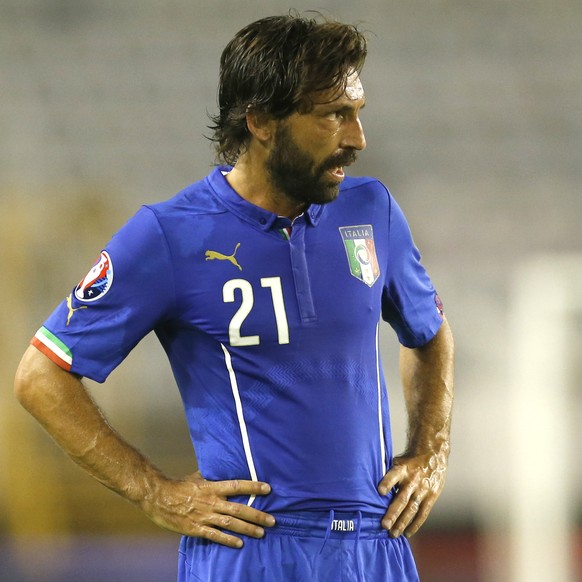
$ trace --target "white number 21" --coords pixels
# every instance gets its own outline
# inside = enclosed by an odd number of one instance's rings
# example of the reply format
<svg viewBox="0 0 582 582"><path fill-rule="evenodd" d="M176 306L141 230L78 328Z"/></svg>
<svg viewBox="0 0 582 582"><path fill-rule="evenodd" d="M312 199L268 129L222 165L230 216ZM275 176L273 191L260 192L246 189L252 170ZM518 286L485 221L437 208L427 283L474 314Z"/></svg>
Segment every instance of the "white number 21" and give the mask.
<svg viewBox="0 0 582 582"><path fill-rule="evenodd" d="M228 303L235 302L235 290L240 290L242 299L240 307L231 319L229 326L229 337L231 346L244 346L259 345L260 339L259 335L241 336L241 326L252 310L254 305L254 295L252 285L244 279L234 279L226 282L223 287L223 302ZM280 277L267 277L261 279L261 287L270 289L278 335L278 344L289 344L289 330Z"/></svg>

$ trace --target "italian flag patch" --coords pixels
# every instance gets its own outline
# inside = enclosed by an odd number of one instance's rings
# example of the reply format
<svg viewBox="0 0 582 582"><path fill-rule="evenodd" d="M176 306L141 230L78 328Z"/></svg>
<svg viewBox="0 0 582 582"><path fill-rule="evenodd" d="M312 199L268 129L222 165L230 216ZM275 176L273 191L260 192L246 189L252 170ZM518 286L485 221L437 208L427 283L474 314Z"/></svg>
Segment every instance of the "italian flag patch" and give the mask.
<svg viewBox="0 0 582 582"><path fill-rule="evenodd" d="M58 338L43 326L37 332L30 342L56 364L67 371L70 371L72 366L72 354L69 348Z"/></svg>
<svg viewBox="0 0 582 582"><path fill-rule="evenodd" d="M340 232L347 255L349 268L352 275L363 282L371 288L380 275L380 271L376 253L372 225L359 225L353 226L339 227Z"/></svg>

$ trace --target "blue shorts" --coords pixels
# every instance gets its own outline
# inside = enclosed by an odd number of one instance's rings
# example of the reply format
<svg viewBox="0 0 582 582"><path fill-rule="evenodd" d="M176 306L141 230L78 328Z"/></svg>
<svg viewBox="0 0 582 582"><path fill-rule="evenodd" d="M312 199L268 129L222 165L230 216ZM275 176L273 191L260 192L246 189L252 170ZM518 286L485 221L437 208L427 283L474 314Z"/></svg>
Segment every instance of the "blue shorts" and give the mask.
<svg viewBox="0 0 582 582"><path fill-rule="evenodd" d="M243 536L244 545L243 549L233 549L198 538L183 537L180 545L178 582L418 582L419 578L408 540L403 536L393 540L380 525L381 516L351 512L304 512L276 514L277 525L266 529L266 534L261 540Z"/></svg>

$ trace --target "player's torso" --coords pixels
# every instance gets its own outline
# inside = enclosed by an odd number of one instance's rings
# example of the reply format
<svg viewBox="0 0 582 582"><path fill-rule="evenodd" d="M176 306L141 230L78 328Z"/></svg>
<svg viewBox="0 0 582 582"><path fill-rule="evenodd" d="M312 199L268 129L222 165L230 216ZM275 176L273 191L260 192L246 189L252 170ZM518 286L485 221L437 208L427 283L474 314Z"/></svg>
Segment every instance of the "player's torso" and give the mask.
<svg viewBox="0 0 582 582"><path fill-rule="evenodd" d="M325 491L336 507L345 502L347 489L348 506L361 510L381 503L372 489L381 476L383 431L388 431L385 400L380 389L376 331L380 313L383 277L387 258L387 208L364 191L360 200L357 191L342 192L339 199L310 216L296 218L288 241L280 229L284 220L267 229L228 211L206 214L198 212L161 216L160 222L168 239L173 259L179 317L160 332L180 385L197 451L208 478L253 477L275 480L286 509L308 505ZM356 496L369 497L360 504L349 495ZM367 492L356 493L366 483ZM243 474L231 473L244 466Z"/></svg>

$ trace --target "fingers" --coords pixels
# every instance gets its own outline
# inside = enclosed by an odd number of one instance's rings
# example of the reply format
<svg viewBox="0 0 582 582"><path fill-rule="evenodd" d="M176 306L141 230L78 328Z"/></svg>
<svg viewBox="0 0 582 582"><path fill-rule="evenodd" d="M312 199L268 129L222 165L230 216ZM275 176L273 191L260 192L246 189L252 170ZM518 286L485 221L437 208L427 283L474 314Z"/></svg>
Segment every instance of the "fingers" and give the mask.
<svg viewBox="0 0 582 582"><path fill-rule="evenodd" d="M417 532L426 520L436 500L435 498L431 498L427 496L419 506L419 508L408 525L402 523L401 525L400 520L395 524L398 531L403 531L405 535L409 538L416 534Z"/></svg>
<svg viewBox="0 0 582 582"><path fill-rule="evenodd" d="M246 505L229 501L223 498L242 496L246 496L265 495L271 493L271 488L269 484L262 482L239 480L211 482L213 481L203 481L200 486L201 489L210 492L218 498L214 506L214 510L223 515L235 517L241 520L269 527L275 524L275 519L270 515Z"/></svg>
<svg viewBox="0 0 582 582"><path fill-rule="evenodd" d="M218 500L214 505L212 509L215 514L224 518L218 525L230 529L231 520L236 520L248 523L248 524L269 527L275 525L275 520L273 516L269 514L244 504L232 502L224 500ZM234 525L237 521L231 521Z"/></svg>
<svg viewBox="0 0 582 582"><path fill-rule="evenodd" d="M425 522L436 499L431 498L426 491L418 487L409 487L402 490L397 494L392 502L388 511L382 521L382 525L389 531L393 537L398 537L404 533L408 538L415 534L424 522Z"/></svg>
<svg viewBox="0 0 582 582"><path fill-rule="evenodd" d="M443 487L445 467L441 466L434 466L429 461L418 458L403 458L395 459L395 464L380 483L378 489L380 493L385 495L394 488L395 494L382 521L382 525L394 538L404 534L409 537L415 534L426 520Z"/></svg>
<svg viewBox="0 0 582 582"><path fill-rule="evenodd" d="M396 460L394 465L386 474L378 486L378 490L381 495L387 495L389 491L396 487L400 483L406 478L407 474L407 470L405 466L397 465Z"/></svg>
<svg viewBox="0 0 582 582"><path fill-rule="evenodd" d="M166 529L190 536L199 537L234 548L242 548L243 542L236 534L257 538L263 537L265 533L264 528L276 524L273 516L242 503L231 502L228 497L266 495L272 490L267 483L241 480L219 481L206 481L198 472L180 481L164 480L153 502L144 503L142 507L154 522Z"/></svg>
<svg viewBox="0 0 582 582"><path fill-rule="evenodd" d="M203 525L199 526L196 535L227 546L235 548L239 548L243 546L243 540L233 534L237 534L254 538L262 538L265 534L264 528L248 521L243 518L236 517L230 514L220 514L216 513L208 516ZM262 514L266 516L265 520L272 517L266 514ZM244 517L244 512L241 512L241 516ZM235 509L234 513L239 513Z"/></svg>
<svg viewBox="0 0 582 582"><path fill-rule="evenodd" d="M260 539L265 533L264 527L271 527L276 523L273 516L244 504L227 501L227 497L254 495L264 495L270 493L271 489L267 483L241 480L220 481L216 482L202 480L199 487L204 493L211 496L212 500L211 510L205 516L199 535L215 542L237 548L243 547L243 540L227 532L230 532Z"/></svg>
<svg viewBox="0 0 582 582"><path fill-rule="evenodd" d="M204 538L214 542L234 548L241 548L243 545L243 540L235 535L236 534L254 538L262 538L265 534L265 528L260 526L238 518L232 515L213 512L204 513L199 512L188 517L188 519L181 521L180 527L168 527L167 523L161 523L156 521L159 525L188 536ZM274 519L266 514L264 521L271 519L273 523L269 524L265 524L265 526L274 525Z"/></svg>
<svg viewBox="0 0 582 582"><path fill-rule="evenodd" d="M196 532L190 535L206 539L215 543L237 549L242 548L244 544L243 540L213 527L207 526L200 526Z"/></svg>
<svg viewBox="0 0 582 582"><path fill-rule="evenodd" d="M400 489L395 495L382 521L382 526L390 532L394 538L402 534L404 530L409 524L419 511L423 499L415 493L416 488L409 485Z"/></svg>
<svg viewBox="0 0 582 582"><path fill-rule="evenodd" d="M199 473L189 477L189 480L193 482L200 481L198 486L211 490L218 495L228 497L254 495L265 495L271 493L271 486L267 483L258 481L242 480L207 481L200 477Z"/></svg>

